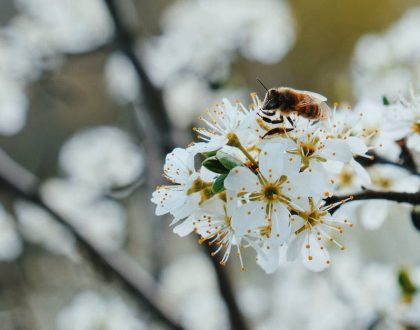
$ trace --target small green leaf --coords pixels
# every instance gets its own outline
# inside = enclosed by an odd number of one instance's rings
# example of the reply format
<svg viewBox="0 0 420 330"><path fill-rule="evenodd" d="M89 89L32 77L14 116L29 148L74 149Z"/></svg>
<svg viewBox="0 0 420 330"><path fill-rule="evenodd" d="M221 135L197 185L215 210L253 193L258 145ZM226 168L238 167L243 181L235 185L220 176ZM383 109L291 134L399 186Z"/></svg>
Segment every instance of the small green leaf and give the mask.
<svg viewBox="0 0 420 330"><path fill-rule="evenodd" d="M210 157L203 161L202 165L211 171L215 173L222 174L226 174L230 171L224 167L222 163L215 157Z"/></svg>
<svg viewBox="0 0 420 330"><path fill-rule="evenodd" d="M390 102L386 96L383 96L382 99L383 105L387 106L390 105Z"/></svg>
<svg viewBox="0 0 420 330"><path fill-rule="evenodd" d="M229 170L230 170L238 166L241 166L242 164L239 160L228 154L224 152L220 151L218 151L216 155L216 158L221 162L223 166Z"/></svg>
<svg viewBox="0 0 420 330"><path fill-rule="evenodd" d="M217 151L216 149L215 151L203 152L201 154L205 160L206 159L212 157L214 157L216 155Z"/></svg>
<svg viewBox="0 0 420 330"><path fill-rule="evenodd" d="M226 180L227 174L222 174L217 177L213 184L212 189L214 193L218 193L223 191L225 190L224 183L225 178Z"/></svg>
<svg viewBox="0 0 420 330"><path fill-rule="evenodd" d="M407 270L403 269L401 269L398 275L398 282L402 293L410 296L417 292L417 288L412 281L410 275Z"/></svg>

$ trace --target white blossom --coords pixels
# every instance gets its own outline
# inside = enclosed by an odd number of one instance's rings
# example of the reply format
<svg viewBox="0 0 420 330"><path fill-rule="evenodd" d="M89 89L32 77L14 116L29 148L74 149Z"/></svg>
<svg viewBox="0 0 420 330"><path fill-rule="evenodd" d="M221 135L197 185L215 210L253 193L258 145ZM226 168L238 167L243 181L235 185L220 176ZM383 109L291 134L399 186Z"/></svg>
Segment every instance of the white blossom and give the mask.
<svg viewBox="0 0 420 330"><path fill-rule="evenodd" d="M74 261L79 261L80 257L77 250L75 238L73 236L64 226L60 224L45 211L33 204L20 200L15 203L15 208L18 220L19 230L23 237L29 242L41 245L49 251L53 253L66 256Z"/></svg>
<svg viewBox="0 0 420 330"><path fill-rule="evenodd" d="M118 52L115 52L109 56L105 65L105 73L104 71L105 78L109 92L117 102L123 105L136 102L139 98L140 86L139 80L133 67L126 56Z"/></svg>
<svg viewBox="0 0 420 330"><path fill-rule="evenodd" d="M415 7L409 10L396 22L387 30L381 33L370 33L363 36L358 42L355 48L352 75L353 73L353 91L356 97L361 100L367 99L380 100L383 96L387 96L407 90L412 85L417 88L420 87L420 68L418 60L420 56L418 35L420 30L420 7Z"/></svg>
<svg viewBox="0 0 420 330"><path fill-rule="evenodd" d="M78 133L64 144L61 150L59 159L61 167L69 177L82 183L102 190L127 186L137 180L144 167L144 161L140 150L123 131L114 127L103 126L88 129Z"/></svg>
<svg viewBox="0 0 420 330"><path fill-rule="evenodd" d="M71 224L93 241L97 246L107 252L111 252L120 249L126 237L126 214L124 208L117 202L103 197L101 191L85 186L73 181L61 179L49 179L43 185L41 191L43 197L48 205L71 221Z"/></svg>
<svg viewBox="0 0 420 330"><path fill-rule="evenodd" d="M91 291L84 291L75 296L71 304L62 309L57 316L56 323L57 329L62 330L89 330L93 329L116 330L122 329L133 330L143 330L148 329L146 325L138 316L134 309L119 298L106 298L95 292Z"/></svg>
<svg viewBox="0 0 420 330"><path fill-rule="evenodd" d="M17 232L13 219L10 214L6 211L4 207L0 203L0 260L5 261L10 261L16 259L21 253L23 249L22 243L20 237Z"/></svg>

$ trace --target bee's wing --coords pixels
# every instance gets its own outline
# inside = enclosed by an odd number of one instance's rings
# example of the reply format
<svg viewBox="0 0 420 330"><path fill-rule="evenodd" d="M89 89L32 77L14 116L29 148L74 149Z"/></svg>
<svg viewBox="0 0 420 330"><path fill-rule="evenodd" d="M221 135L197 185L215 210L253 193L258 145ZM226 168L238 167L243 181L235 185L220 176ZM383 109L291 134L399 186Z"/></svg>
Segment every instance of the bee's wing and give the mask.
<svg viewBox="0 0 420 330"><path fill-rule="evenodd" d="M320 102L326 102L327 100L328 99L324 96L320 94L313 92L307 91L303 91L299 90L297 91L303 94L306 94L310 96Z"/></svg>
<svg viewBox="0 0 420 330"><path fill-rule="evenodd" d="M320 119L326 119L331 116L331 111L330 107L326 103L318 98L314 97L314 96L307 93L303 93L304 95L296 106L296 108L298 111L303 108L304 108L308 105L313 104L318 104L320 111L321 109L320 115ZM319 94L314 93L317 95Z"/></svg>
<svg viewBox="0 0 420 330"><path fill-rule="evenodd" d="M326 119L330 117L331 115L331 108L325 102L321 102L319 106L321 110L321 119Z"/></svg>

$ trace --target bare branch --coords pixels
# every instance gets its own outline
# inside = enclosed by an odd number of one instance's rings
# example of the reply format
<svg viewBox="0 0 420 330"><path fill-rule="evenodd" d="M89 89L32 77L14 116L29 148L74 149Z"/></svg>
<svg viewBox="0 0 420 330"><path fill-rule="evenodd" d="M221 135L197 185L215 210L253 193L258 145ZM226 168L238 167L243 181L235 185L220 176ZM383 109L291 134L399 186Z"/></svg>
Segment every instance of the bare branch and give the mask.
<svg viewBox="0 0 420 330"><path fill-rule="evenodd" d="M415 205L420 205L420 191L415 193L398 192L390 191L384 191L364 190L362 192L350 195L332 196L325 199L327 205L329 205L349 199L353 201L360 200L375 200L379 199L393 201L401 203L409 203ZM330 210L331 215L343 204L339 204Z"/></svg>
<svg viewBox="0 0 420 330"><path fill-rule="evenodd" d="M369 159L364 157L357 156L356 159L361 165L365 167L369 167L378 164L383 164L392 165L397 167L402 168L408 171L413 175L420 176L420 174L417 169L414 163L413 164L414 160L409 153L410 156L404 156L404 154L403 150L401 155L402 161L400 162L395 162L387 159L381 156L372 153L373 159ZM404 157L409 157L409 159L411 159L408 164L406 160L404 160ZM407 149L406 152L410 152Z"/></svg>
<svg viewBox="0 0 420 330"><path fill-rule="evenodd" d="M150 275L125 253L122 251L111 253L105 253L88 237L80 230L72 225L72 222L51 207L43 200L39 190L39 180L33 174L29 172L9 157L9 156L2 151L0 153L0 187L15 195L30 201L42 208L52 215L54 219L62 224L72 232L79 243L90 253L92 262L98 262L119 279L129 290L135 297L149 308L151 312L171 329L183 329L175 320L175 319L167 309L160 301L161 292L159 287Z"/></svg>
<svg viewBox="0 0 420 330"><path fill-rule="evenodd" d="M174 148L174 144L171 133L171 127L163 100L161 90L154 86L136 55L133 46L133 38L124 25L118 10L117 1L113 0L104 0L114 23L116 37L121 49L131 62L135 69L142 86L142 92L146 107L151 120L159 132L159 138L157 138L156 143L161 150L163 156ZM219 289L229 311L231 329L247 329L246 322L237 304L234 293L230 285L226 272L216 263L212 260L218 282ZM210 253L206 254L211 258Z"/></svg>

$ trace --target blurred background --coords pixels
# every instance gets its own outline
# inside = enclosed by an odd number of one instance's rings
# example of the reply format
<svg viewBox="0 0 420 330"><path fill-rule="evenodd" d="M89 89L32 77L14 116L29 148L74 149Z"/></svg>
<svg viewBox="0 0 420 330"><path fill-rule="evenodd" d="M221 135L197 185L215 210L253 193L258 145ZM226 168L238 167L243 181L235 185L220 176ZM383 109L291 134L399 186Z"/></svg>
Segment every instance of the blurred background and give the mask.
<svg viewBox="0 0 420 330"><path fill-rule="evenodd" d="M0 329L167 329L181 327L190 329L420 329L420 299L415 294L420 283L420 236L410 221L410 209L393 203L360 205L350 208L357 218L355 229L345 237L348 249L339 255L330 269L322 273L310 273L298 264L285 267L268 276L255 265L253 254L246 260L247 272L241 273L235 259L223 271L216 269L195 237L181 238L172 233L169 218L155 216L150 197L155 187L163 182L161 175L164 154L173 145L185 147L192 140L191 129L202 111L224 97L250 103L249 92L255 91L262 97L265 91L255 82L257 76L268 86L289 86L326 95L331 103L340 102L356 106L381 102L382 95L395 95L411 86L420 87L420 2L413 0L328 1L324 0L180 0L176 1L100 0L1 0L0 9ZM397 181L404 177L412 185L419 185L408 173L377 167L375 171ZM381 220L371 222L372 213Z"/></svg>

